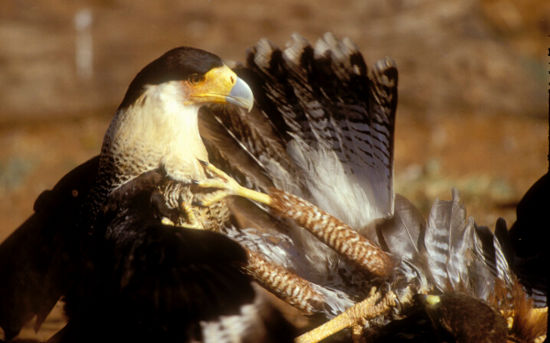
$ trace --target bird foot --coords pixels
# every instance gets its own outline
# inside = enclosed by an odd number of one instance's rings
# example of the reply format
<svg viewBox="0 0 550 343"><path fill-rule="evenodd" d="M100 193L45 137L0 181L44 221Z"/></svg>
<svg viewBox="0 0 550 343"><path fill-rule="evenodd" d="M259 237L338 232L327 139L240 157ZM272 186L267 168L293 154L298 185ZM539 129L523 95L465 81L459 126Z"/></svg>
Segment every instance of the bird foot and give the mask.
<svg viewBox="0 0 550 343"><path fill-rule="evenodd" d="M203 230L204 228L201 222L199 222L194 213L190 205L185 202L181 201L183 202L180 202L180 207L182 211L185 215L188 221L184 223L180 226L185 228L192 229Z"/></svg>
<svg viewBox="0 0 550 343"><path fill-rule="evenodd" d="M295 343L315 343L320 341L347 328L352 328L353 332L352 337L354 343L363 341L363 329L367 321L390 311L397 303L396 296L393 292L389 291L381 299L381 293L373 287L370 292L369 296L364 300L354 305L336 317L328 321L314 329L303 334L295 339Z"/></svg>
<svg viewBox="0 0 550 343"><path fill-rule="evenodd" d="M197 205L207 207L223 199L228 196L235 195L269 205L271 202L271 198L269 195L246 188L242 186L234 179L210 163L205 161L199 160L205 170L212 177L204 180L195 180L194 182L198 187L218 189L218 192L214 193L210 197L197 201Z"/></svg>
<svg viewBox="0 0 550 343"><path fill-rule="evenodd" d="M170 226L176 226L176 225L172 220L167 217L162 217L161 222L163 225Z"/></svg>
<svg viewBox="0 0 550 343"><path fill-rule="evenodd" d="M179 227L189 229L203 230L204 228L202 224L197 219L190 205L185 202L180 202L180 208L186 218L186 221L182 223L176 223L167 217L162 217L161 222L164 225Z"/></svg>
<svg viewBox="0 0 550 343"><path fill-rule="evenodd" d="M170 219L166 217L161 218L161 223L164 225L171 226L188 229L202 230L204 229L202 225L198 222L194 223L185 223L177 224Z"/></svg>

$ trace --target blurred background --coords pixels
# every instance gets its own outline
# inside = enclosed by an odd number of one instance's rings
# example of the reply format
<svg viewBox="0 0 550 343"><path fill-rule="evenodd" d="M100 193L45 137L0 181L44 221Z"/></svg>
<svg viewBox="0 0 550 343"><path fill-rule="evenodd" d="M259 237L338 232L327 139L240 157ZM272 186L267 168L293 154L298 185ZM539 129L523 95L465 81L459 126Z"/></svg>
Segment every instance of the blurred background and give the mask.
<svg viewBox="0 0 550 343"><path fill-rule="evenodd" d="M435 197L450 199L451 186L458 189L470 215L480 224L492 226L500 215L510 224L515 220L515 205L531 184L547 171L548 135L548 56L550 44L550 2L543 0L392 0L383 2L359 0L280 0L258 1L184 0L179 1L107 0L83 1L42 0L1 0L0 5L0 195L0 241L4 240L32 211L33 201L42 190L52 187L58 179L71 169L99 152L103 134L131 79L146 64L170 48L187 45L209 50L228 60L244 61L247 49L264 36L282 48L292 33L299 32L312 42L329 30L339 37L348 36L358 45L369 65L386 56L392 56L399 68L399 103L397 113L395 168L396 190L409 198L426 214ZM60 316L47 322L41 337L49 337L48 328L57 328L63 320Z"/></svg>

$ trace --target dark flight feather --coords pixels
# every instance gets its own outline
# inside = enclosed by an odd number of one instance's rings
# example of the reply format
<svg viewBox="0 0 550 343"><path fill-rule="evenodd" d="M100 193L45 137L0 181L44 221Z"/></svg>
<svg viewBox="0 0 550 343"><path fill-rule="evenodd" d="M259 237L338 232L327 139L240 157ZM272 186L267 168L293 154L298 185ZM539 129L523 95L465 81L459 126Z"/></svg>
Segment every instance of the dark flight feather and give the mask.
<svg viewBox="0 0 550 343"><path fill-rule="evenodd" d="M372 328L383 327L372 336L382 341L409 332L418 333L415 320L423 321L427 342L443 339L468 341L459 336L485 322L464 320L469 309L487 310L487 318L495 319L496 338L502 332L502 319L496 308L509 309L506 299L523 299L510 269L504 239L497 238L486 228L478 227L468 218L455 190L451 201L435 201L426 222L411 203L393 192L393 139L397 98L397 70L390 58L377 62L370 74L359 51L348 39L338 40L328 33L313 46L297 34L284 50L263 39L249 51L246 65L234 69L254 90L257 104L249 115L239 108L210 106L201 111L201 131L211 162L248 187L265 191L274 186L302 197L337 217L380 245L400 263L392 275L381 279L371 278L366 272L352 268L332 250L292 224L245 200L234 202L235 223L221 230L248 248L280 256L268 256L273 261L277 260L310 281L313 288L325 297L324 316L333 316L366 296L373 285L381 291L393 290L398 296L412 292L434 292L442 295L443 309L434 310L421 303L400 303L388 315L368 322ZM0 293L12 297L21 310L10 314L7 301L0 305L0 323L11 339L33 314L43 318L58 296L66 295L70 324L55 337L57 341L83 341L126 340L145 341L201 339L201 322L214 321L222 315L239 315L243 306L258 300L248 278L240 270L246 262L243 248L218 233L186 230L158 224L166 210L157 199L156 188L165 176L155 172L141 176L124 185L106 199L93 238L78 234L64 234L79 221L74 210L65 218L65 212L49 205L58 194L69 203L69 209L77 209L82 204L69 202L68 193L84 171L97 172L97 159L68 175L76 175L37 201L35 214L0 247L0 262L12 255L39 272L29 278L29 286L17 291L16 282L25 276L8 264L0 264L0 276L8 275L10 290ZM41 251L42 240L31 240L33 253L14 252L30 234L39 236L53 226L53 233L44 240L53 244ZM145 76L159 72L146 70L140 74L120 107L139 96ZM59 270L52 274L39 265L55 248L61 252L60 262L52 265ZM275 311L271 323L282 323L279 329L282 336L268 336L274 340L290 340L292 331ZM42 281L49 293L37 300L25 303ZM43 218L49 228L44 228L33 218ZM410 316L411 322L398 322L404 316ZM104 332L86 333L99 326ZM85 195L91 184L77 192ZM528 302L523 302L524 312L529 313ZM115 335L103 336L108 330L115 330ZM494 291L504 295L499 303Z"/></svg>
<svg viewBox="0 0 550 343"><path fill-rule="evenodd" d="M200 321L214 321L222 315L240 315L241 305L254 303L255 294L249 278L240 270L246 263L246 254L238 244L218 233L173 227L160 224L164 209L155 198L160 176L152 171L131 181L110 195L104 213L99 220L105 222L103 234L87 242L84 248L84 265L75 277L79 283L69 291L66 297L66 311L70 320L68 328L63 332L62 341L121 341L188 341L192 339L202 340ZM106 337L102 332L110 332Z"/></svg>
<svg viewBox="0 0 550 343"><path fill-rule="evenodd" d="M373 219L391 215L393 211L393 145L394 119L397 100L397 69L389 59L378 62L369 78L366 66L359 51L348 39L338 41L332 35L328 34L313 47L302 37L295 35L286 49L279 49L266 40L261 40L249 52L246 65L235 68L240 76L248 82L255 91L255 109L246 120L231 112L216 112L215 116L240 149L244 148L260 167L262 174L267 175L277 187L306 198L336 216L341 216L341 209L330 201L332 197L322 192L326 187L322 178L331 171L323 169L331 163L339 163L341 171L336 170L335 179L342 177L362 191L371 202L350 209L359 229ZM213 152L215 165L231 164L230 155ZM210 152L224 150L216 142L205 139ZM328 161L325 154L335 154L336 161ZM368 221L364 219L367 212L372 214ZM264 184L254 185L263 188Z"/></svg>
<svg viewBox="0 0 550 343"><path fill-rule="evenodd" d="M73 274L78 268L79 252L75 245L78 239L76 227L79 220L78 214L81 206L88 194L97 174L98 156L68 172L51 190L44 191L35 202L33 214L0 245L0 278L2 285L0 289L0 325L3 329L8 340L18 334L24 324L37 315L37 329L58 300L74 284Z"/></svg>

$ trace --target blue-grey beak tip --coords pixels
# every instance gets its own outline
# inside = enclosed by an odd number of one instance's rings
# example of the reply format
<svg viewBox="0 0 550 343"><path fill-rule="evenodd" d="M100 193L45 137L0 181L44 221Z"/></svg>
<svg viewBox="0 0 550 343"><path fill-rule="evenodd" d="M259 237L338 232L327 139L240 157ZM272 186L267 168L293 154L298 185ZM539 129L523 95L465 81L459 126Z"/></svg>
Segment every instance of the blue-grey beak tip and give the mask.
<svg viewBox="0 0 550 343"><path fill-rule="evenodd" d="M252 91L246 82L239 78L238 77L235 84L232 88L229 95L226 98L227 102L242 107L246 109L250 112L253 106L254 102L254 97Z"/></svg>

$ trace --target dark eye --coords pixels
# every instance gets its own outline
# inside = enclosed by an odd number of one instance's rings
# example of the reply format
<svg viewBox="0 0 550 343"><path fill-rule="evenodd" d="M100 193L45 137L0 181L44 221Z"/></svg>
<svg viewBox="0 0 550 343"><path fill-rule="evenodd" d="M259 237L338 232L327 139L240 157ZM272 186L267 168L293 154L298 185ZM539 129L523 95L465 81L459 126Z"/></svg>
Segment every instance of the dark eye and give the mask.
<svg viewBox="0 0 550 343"><path fill-rule="evenodd" d="M194 73L190 75L189 78L190 81L196 83L194 82L198 82L202 81L203 77L200 75L196 73Z"/></svg>

